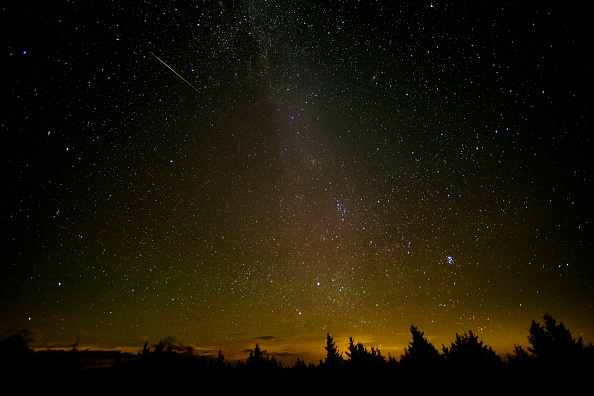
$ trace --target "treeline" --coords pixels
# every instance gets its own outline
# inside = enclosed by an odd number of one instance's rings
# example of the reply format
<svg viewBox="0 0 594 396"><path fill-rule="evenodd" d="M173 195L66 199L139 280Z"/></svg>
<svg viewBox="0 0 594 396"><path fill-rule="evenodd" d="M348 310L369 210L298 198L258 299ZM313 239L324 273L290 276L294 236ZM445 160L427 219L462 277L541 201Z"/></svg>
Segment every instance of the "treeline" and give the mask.
<svg viewBox="0 0 594 396"><path fill-rule="evenodd" d="M350 338L346 351L339 351L332 336L327 334L325 350L327 356L317 364L304 362L299 358L293 366L285 366L278 360L262 351L257 343L247 359L234 362L227 361L221 349L215 357L196 356L162 341L151 351L147 344L136 356L118 353L107 368L88 368L90 352L78 350L78 341L70 351L32 351L28 345L32 341L26 332L18 333L0 342L0 355L3 366L2 373L23 374L38 377L42 375L56 379L92 379L105 384L113 382L150 386L163 385L169 381L196 381L205 389L216 383L239 389L247 381L257 379L264 380L270 386L284 387L291 383L295 386L280 393L287 393L311 385L321 390L365 393L366 387L354 378L371 380L385 385L394 381L403 381L398 386L423 386L462 377L466 383L489 380L496 386L505 380L524 381L536 377L558 382L570 378L588 382L594 366L594 346L584 346L581 338L575 340L568 329L549 315L543 315L543 324L532 321L527 339L529 345L526 349L518 345L503 358L495 353L490 346L483 344L473 332L457 334L453 342L439 350L429 342L422 331L416 325L410 328L412 338L401 357L385 355L375 347L368 348ZM333 382L336 389L330 389Z"/></svg>

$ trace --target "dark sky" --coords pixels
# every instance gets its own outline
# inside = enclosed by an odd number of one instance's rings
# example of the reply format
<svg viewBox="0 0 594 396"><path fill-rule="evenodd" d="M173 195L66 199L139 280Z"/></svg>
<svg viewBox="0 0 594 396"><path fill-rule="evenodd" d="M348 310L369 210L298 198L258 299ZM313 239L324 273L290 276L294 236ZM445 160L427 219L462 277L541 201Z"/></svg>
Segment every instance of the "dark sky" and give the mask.
<svg viewBox="0 0 594 396"><path fill-rule="evenodd" d="M256 344L286 363L300 357L317 362L329 331L343 351L349 337L398 357L410 339L409 326L414 323L438 348L470 329L500 354L526 343L530 323L548 312L586 342L594 342L592 211L592 90L591 35L584 12L562 1L552 8L520 6L521 1L465 2L391 1L159 1L112 2L86 1L16 2L2 8L4 73L2 219L3 243L0 279L0 331L26 328L35 333L36 347L69 347L79 338L81 347L138 349L168 336L205 354L221 347L228 357L239 357Z"/></svg>

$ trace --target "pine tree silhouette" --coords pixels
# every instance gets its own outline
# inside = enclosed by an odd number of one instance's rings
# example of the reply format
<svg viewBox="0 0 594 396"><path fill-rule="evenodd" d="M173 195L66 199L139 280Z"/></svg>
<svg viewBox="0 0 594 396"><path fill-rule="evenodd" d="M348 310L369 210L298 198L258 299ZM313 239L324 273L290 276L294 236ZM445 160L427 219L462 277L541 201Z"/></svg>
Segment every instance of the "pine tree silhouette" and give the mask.
<svg viewBox="0 0 594 396"><path fill-rule="evenodd" d="M528 350L538 362L548 365L562 365L575 364L582 359L584 350L581 337L576 342L572 337L570 331L566 328L562 322L558 324L554 318L548 314L543 315L544 327L534 321L531 322L528 339L529 345Z"/></svg>
<svg viewBox="0 0 594 396"><path fill-rule="evenodd" d="M506 354L507 358L509 364L515 368L520 369L524 369L530 367L534 361L533 357L521 346L517 345L514 345L514 352Z"/></svg>
<svg viewBox="0 0 594 396"><path fill-rule="evenodd" d="M223 355L222 350L220 347L218 354L218 355L214 363L214 366L219 369L221 369L225 367L225 363L224 354Z"/></svg>
<svg viewBox="0 0 594 396"><path fill-rule="evenodd" d="M443 347L443 351L446 361L450 367L459 367L479 369L488 366L495 367L501 364L501 358L493 351L491 347L484 345L482 341L478 342L478 337L473 334L470 329L468 334L460 335L456 333L456 341L452 343L450 347Z"/></svg>
<svg viewBox="0 0 594 396"><path fill-rule="evenodd" d="M342 363L343 359L342 354L338 350L334 341L331 335L327 332L327 337L325 350L327 351L327 355L325 360L324 365L329 368L336 368Z"/></svg>
<svg viewBox="0 0 594 396"><path fill-rule="evenodd" d="M443 356L439 354L438 350L425 338L424 333L412 324L410 329L412 336L412 340L406 348L404 355L401 355L400 365L403 367L416 367L423 366L429 368L433 368L444 361Z"/></svg>

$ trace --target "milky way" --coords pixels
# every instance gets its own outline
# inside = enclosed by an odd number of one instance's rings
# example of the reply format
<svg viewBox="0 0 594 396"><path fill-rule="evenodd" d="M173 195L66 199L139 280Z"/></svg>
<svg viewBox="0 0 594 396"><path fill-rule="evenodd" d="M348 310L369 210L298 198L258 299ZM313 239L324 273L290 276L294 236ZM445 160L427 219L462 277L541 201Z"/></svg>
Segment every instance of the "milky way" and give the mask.
<svg viewBox="0 0 594 396"><path fill-rule="evenodd" d="M526 343L528 325L547 311L588 343L594 338L591 218L591 65L588 35L579 10L522 6L510 1L477 6L436 2L283 1L87 3L61 1L51 6L10 5L3 9L8 106L4 108L3 259L0 276L0 323L3 330L27 328L34 333L37 347L67 347L77 340L89 348L129 348L134 351L168 336L209 355L222 348L228 357L241 358L256 344L289 364L298 356L317 363L329 331L343 350L349 336L399 357L410 337L410 324L418 326L435 345L448 344L459 334L471 330L500 354Z"/></svg>

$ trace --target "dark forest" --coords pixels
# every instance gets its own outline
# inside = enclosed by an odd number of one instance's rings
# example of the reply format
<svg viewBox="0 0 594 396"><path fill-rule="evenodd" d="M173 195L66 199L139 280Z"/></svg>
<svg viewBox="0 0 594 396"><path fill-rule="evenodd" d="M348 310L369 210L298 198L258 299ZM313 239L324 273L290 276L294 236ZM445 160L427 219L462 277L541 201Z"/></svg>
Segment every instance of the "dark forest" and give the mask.
<svg viewBox="0 0 594 396"><path fill-rule="evenodd" d="M582 338L575 340L565 325L546 313L542 323L532 321L528 329L527 348L517 345L512 353L500 356L473 333L457 334L451 344L438 350L418 327L411 325L410 331L412 338L401 356L383 355L380 350L372 346L368 348L350 337L348 350L339 351L331 334L327 334L325 347L326 357L317 364L305 362L298 358L294 366L284 366L281 361L261 350L257 343L246 359L233 362L227 360L221 349L216 357L193 354L165 340L151 347L147 342L136 355L111 351L97 351L81 350L76 342L69 351L42 350L34 351L28 345L33 341L32 334L26 330L19 331L1 341L0 348L3 375L10 379L42 388L56 384L69 384L71 390L91 389L114 392L140 390L176 390L228 393L256 388L265 393L296 394L300 393L315 394L342 392L349 394L369 394L381 392L398 393L403 390L415 391L436 390L452 387L468 390L477 389L498 392L511 389L524 390L576 389L588 384L594 365L594 348L592 344L584 345ZM97 368L97 360L109 363Z"/></svg>

